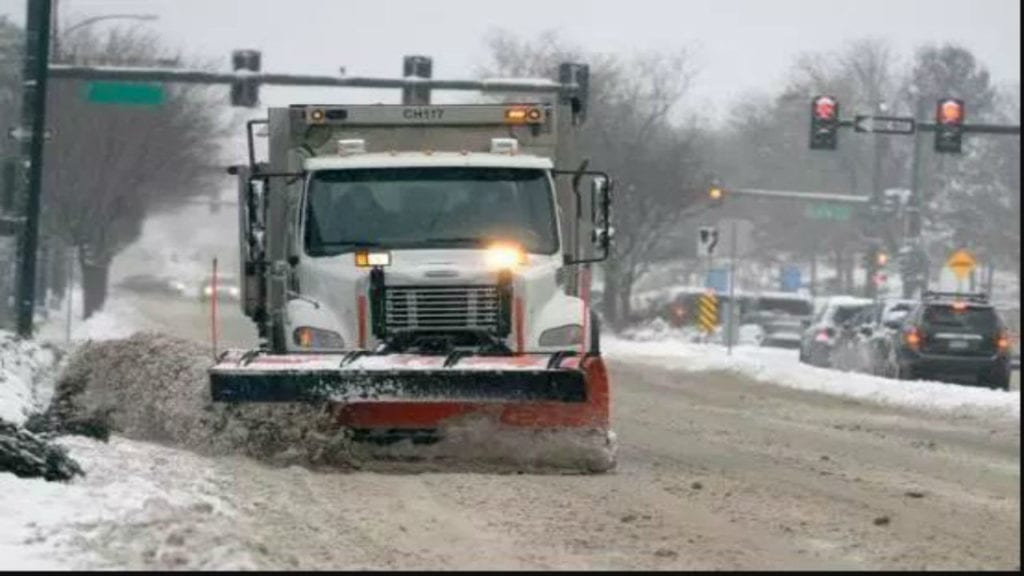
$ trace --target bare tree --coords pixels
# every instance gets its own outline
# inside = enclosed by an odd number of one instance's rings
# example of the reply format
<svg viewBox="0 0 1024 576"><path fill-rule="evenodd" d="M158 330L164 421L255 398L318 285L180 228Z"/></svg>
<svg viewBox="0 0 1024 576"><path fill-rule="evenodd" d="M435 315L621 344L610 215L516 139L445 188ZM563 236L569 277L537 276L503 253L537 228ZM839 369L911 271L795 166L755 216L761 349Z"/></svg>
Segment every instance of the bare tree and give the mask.
<svg viewBox="0 0 1024 576"><path fill-rule="evenodd" d="M795 59L785 88L778 94L754 94L741 100L731 113L727 127L716 139L715 170L731 186L844 193L867 196L905 180L908 153L890 140L856 136L843 131L837 152L824 152L808 150L809 106L813 97L822 93L838 97L844 116L879 113L884 102L890 109L897 104L896 60L887 44L876 40L858 40L835 52L806 53ZM866 247L865 222L855 218L844 221L813 220L804 215L806 206L797 202L761 201L733 199L728 212L753 219L757 227L755 257L771 261L783 252L804 260L831 254L837 272L840 290L851 291L858 249Z"/></svg>
<svg viewBox="0 0 1024 576"><path fill-rule="evenodd" d="M5 128L20 125L21 81L24 44L24 35L22 29L14 25L5 17L0 17L0 126ZM16 270L16 251L17 237L0 235L0 326L5 326L12 318L12 308ZM0 216L13 216L4 212L14 208L16 190L13 182L8 181L8 171L17 165L14 160L20 153L18 143L11 138L0 138L0 161L2 161L5 178L0 183Z"/></svg>
<svg viewBox="0 0 1024 576"><path fill-rule="evenodd" d="M626 58L589 54L561 43L554 32L545 33L532 40L525 40L498 30L488 40L490 62L480 70L481 75L521 76L553 76L559 62L573 60L589 62L591 69L591 91L590 112L582 136L582 146L592 165L607 169L616 178L616 236L611 259L604 264L604 316L615 325L629 318L630 295L634 283L652 261L652 248L669 227L677 224L683 211L691 205L706 181L696 143L701 135L695 128L673 124L673 113L692 85L694 72L688 53L645 53Z"/></svg>
<svg viewBox="0 0 1024 576"><path fill-rule="evenodd" d="M201 193L219 151L215 140L223 134L223 124L216 113L222 109L205 88L164 86L165 100L157 107L96 104L83 97L88 87L82 82L65 80L52 82L48 105L50 121L56 135L46 148L43 200L46 232L79 249L84 291L84 317L88 317L102 306L106 297L109 267L114 256L138 237L146 215L179 199ZM155 65L181 59L162 46L156 37L138 33L116 31L102 38L78 33L64 42L65 56L74 61L113 65Z"/></svg>
<svg viewBox="0 0 1024 576"><path fill-rule="evenodd" d="M925 239L931 262L941 263L931 269L934 275L954 247L972 247L975 251L989 252L993 244L988 237L995 228L996 220L1011 210L1014 200L1003 195L1019 195L1019 188L993 178L995 164L1006 163L996 158L1000 150L1009 153L1012 162L1013 149L1000 148L1007 141L997 142L985 136L964 137L964 153L960 155L942 155L933 153L930 142L922 146L919 189L914 192L921 194L925 207ZM939 99L949 97L964 99L969 123L997 120L997 92L988 71L971 51L962 46L947 44L929 45L919 48L904 80L903 97L907 108L924 118L931 116Z"/></svg>

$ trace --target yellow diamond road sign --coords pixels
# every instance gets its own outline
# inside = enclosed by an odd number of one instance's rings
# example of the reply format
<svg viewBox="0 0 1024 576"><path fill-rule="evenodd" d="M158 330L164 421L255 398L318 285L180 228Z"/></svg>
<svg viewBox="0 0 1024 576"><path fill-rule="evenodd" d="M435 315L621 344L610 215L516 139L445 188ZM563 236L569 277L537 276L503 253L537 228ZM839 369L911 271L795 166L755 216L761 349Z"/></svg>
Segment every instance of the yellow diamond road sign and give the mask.
<svg viewBox="0 0 1024 576"><path fill-rule="evenodd" d="M967 278L971 272L976 266L976 261L973 255L967 250L961 249L952 254L947 261L947 265L958 279L963 280Z"/></svg>

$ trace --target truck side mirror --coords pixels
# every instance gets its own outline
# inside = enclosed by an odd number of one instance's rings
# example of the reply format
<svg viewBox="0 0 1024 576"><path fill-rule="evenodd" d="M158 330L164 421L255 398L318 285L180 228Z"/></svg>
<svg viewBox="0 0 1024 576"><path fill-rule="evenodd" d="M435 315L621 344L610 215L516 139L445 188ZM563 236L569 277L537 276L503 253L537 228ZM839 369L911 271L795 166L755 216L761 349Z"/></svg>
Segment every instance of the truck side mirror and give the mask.
<svg viewBox="0 0 1024 576"><path fill-rule="evenodd" d="M265 253L265 204L266 182L261 179L249 179L249 191L245 209L247 238L250 251L250 261L258 262L262 260Z"/></svg>
<svg viewBox="0 0 1024 576"><path fill-rule="evenodd" d="M613 182L605 172L586 170L586 161L577 170L553 170L552 175L557 176L567 176L572 178L572 191L576 197L576 210L575 217L578 224L583 225L585 203L580 184L585 176L590 179L590 210L591 222L594 229L591 235L591 240L601 254L588 258L580 258L580 254L566 255L565 260L565 265L577 265L604 261L609 257L611 242L614 235L614 231L611 226L610 210ZM582 246L577 246L577 252L582 252Z"/></svg>
<svg viewBox="0 0 1024 576"><path fill-rule="evenodd" d="M614 231L610 223L611 183L606 176L595 176L591 183L591 217L595 228L592 240L602 251L606 258L614 235Z"/></svg>

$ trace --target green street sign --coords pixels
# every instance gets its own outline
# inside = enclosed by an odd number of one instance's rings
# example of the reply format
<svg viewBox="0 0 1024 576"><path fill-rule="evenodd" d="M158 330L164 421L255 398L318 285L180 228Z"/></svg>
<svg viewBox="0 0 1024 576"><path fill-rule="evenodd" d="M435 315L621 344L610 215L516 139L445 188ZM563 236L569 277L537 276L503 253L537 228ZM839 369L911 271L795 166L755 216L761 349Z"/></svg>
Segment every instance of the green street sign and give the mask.
<svg viewBox="0 0 1024 576"><path fill-rule="evenodd" d="M852 208L846 205L822 203L823 204L811 204L806 206L805 211L805 217L816 220L843 221L849 221L852 216Z"/></svg>
<svg viewBox="0 0 1024 576"><path fill-rule="evenodd" d="M148 107L154 107L162 105L165 98L164 86L159 84L124 82L90 82L87 86L86 98L90 102L102 104Z"/></svg>

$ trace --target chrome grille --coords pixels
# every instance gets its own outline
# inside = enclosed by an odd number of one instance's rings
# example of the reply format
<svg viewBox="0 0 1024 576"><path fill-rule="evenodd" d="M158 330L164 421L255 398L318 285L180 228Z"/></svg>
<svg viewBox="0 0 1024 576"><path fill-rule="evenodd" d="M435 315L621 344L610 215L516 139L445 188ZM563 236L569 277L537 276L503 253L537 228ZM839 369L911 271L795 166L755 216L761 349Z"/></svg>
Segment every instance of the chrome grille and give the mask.
<svg viewBox="0 0 1024 576"><path fill-rule="evenodd" d="M429 287L425 286L391 287L385 288L385 308L386 326L388 330L454 330L481 329L491 331L497 331L499 310L497 286L445 286Z"/></svg>

